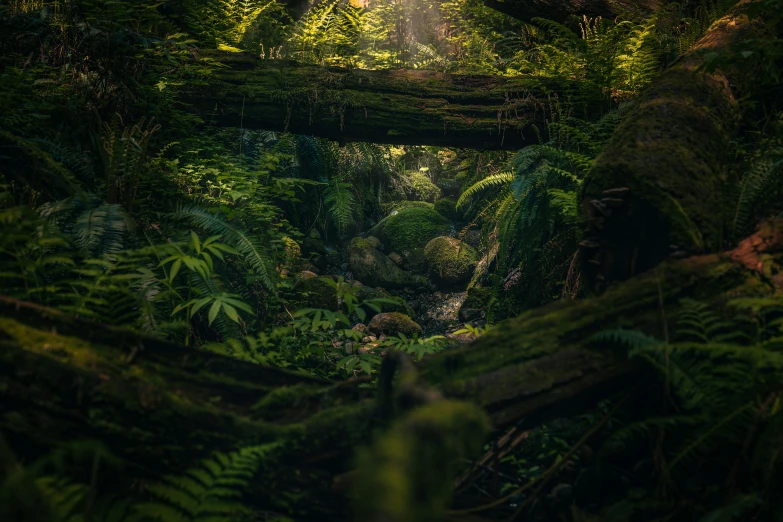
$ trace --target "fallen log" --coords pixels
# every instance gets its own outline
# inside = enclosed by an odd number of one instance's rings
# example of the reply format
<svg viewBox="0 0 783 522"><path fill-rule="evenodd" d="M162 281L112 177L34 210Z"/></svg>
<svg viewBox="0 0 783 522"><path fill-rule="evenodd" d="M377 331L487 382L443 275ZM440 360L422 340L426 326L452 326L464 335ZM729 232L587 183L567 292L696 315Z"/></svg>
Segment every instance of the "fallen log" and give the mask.
<svg viewBox="0 0 783 522"><path fill-rule="evenodd" d="M486 6L517 19L528 21L534 18L544 18L562 23L572 16L579 16L613 18L620 15L629 16L644 16L652 14L662 4L662 0L483 0Z"/></svg>
<svg viewBox="0 0 783 522"><path fill-rule="evenodd" d="M225 126L285 131L328 138L339 141L360 141L396 144L440 145L481 149L517 149L539 140L533 126L543 129L547 99L564 87L542 77L503 77L452 75L435 71L413 70L358 70L262 60L248 53L224 53L202 51L203 55L219 60L225 67L214 71L208 88L192 87L184 100L210 124Z"/></svg>
<svg viewBox="0 0 783 522"><path fill-rule="evenodd" d="M583 247L584 274L598 291L611 281L622 280L649 269L670 255L678 257L723 249L723 217L721 209L727 207L724 179L730 162L730 143L738 129L738 114L731 79L732 71L718 71L709 75L700 69L706 53L723 51L757 31L742 12L750 1L742 1L731 13L713 24L711 28L679 62L662 73L639 97L634 108L623 120L597 159L584 184L582 211L587 224Z"/></svg>
<svg viewBox="0 0 783 522"><path fill-rule="evenodd" d="M117 328L93 324L35 305L0 297L0 429L28 461L70 440L98 439L129 464L124 476L129 480L181 470L208 452L275 442L274 462L259 479L258 507L282 510L278 493L291 487L304 496L308 520L340 518L344 505L339 496L322 494L332 479L351 468L354 448L367 444L386 423L373 390L360 387L358 382L332 383L315 378L235 360L226 356L171 344ZM734 251L670 262L611 288L599 297L578 301L563 301L528 312L497 327L474 343L427 358L417 365L419 376L394 382L394 400L400 403L405 388L430 387L447 399L472 402L483 408L495 428L513 424L524 430L620 391L637 378L640 370L628 361L623 351L596 346L589 338L603 329L625 327L661 337L685 296L708 302L741 295L768 296L780 291L780 268L783 255L783 220L769 224Z"/></svg>

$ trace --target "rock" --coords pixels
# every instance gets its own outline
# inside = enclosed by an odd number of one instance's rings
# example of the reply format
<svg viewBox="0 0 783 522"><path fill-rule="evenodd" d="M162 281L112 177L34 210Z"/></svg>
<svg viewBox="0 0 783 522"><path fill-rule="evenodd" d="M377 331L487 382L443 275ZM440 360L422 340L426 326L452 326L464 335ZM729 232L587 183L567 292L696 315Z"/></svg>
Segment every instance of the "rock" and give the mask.
<svg viewBox="0 0 783 522"><path fill-rule="evenodd" d="M421 171L409 171L405 177L410 184L412 191L413 199L430 202L434 202L441 197L441 189L431 181L430 177L425 173Z"/></svg>
<svg viewBox="0 0 783 522"><path fill-rule="evenodd" d="M362 323L358 323L352 327L352 330L361 333L366 333L367 331L367 326Z"/></svg>
<svg viewBox="0 0 783 522"><path fill-rule="evenodd" d="M308 237L319 240L321 239L321 236L317 229L313 228L309 231L308 236Z"/></svg>
<svg viewBox="0 0 783 522"><path fill-rule="evenodd" d="M391 252L387 257L393 261L396 265L402 267L404 263L404 260L402 256L396 252Z"/></svg>
<svg viewBox="0 0 783 522"><path fill-rule="evenodd" d="M381 239L389 251L395 251L400 253L423 247L433 238L447 234L449 230L449 221L433 209L429 208L414 207L402 209L395 214L382 219L369 233Z"/></svg>
<svg viewBox="0 0 783 522"><path fill-rule="evenodd" d="M373 236L368 236L363 239L371 246L371 247L376 249L380 249L381 245L381 242L377 237Z"/></svg>
<svg viewBox="0 0 783 522"><path fill-rule="evenodd" d="M412 271L420 273L426 273L428 269L428 265L423 248L416 248L414 249L403 251L403 264Z"/></svg>
<svg viewBox="0 0 783 522"><path fill-rule="evenodd" d="M459 319L464 322L483 317L486 313L490 301L492 296L492 292L491 288L481 288L473 287L468 289L466 297L459 310L458 315Z"/></svg>
<svg viewBox="0 0 783 522"><path fill-rule="evenodd" d="M443 287L448 287L469 280L479 260L479 254L473 247L457 239L445 236L441 236L428 242L424 249L424 255L429 265L433 281Z"/></svg>
<svg viewBox="0 0 783 522"><path fill-rule="evenodd" d="M349 355L353 353L355 343L353 342L346 342L345 347L344 346L345 353Z"/></svg>
<svg viewBox="0 0 783 522"><path fill-rule="evenodd" d="M390 259L378 250L374 248L364 239L354 237L349 246L349 264L354 277L372 286L387 288L419 287L427 284L427 279L402 270Z"/></svg>
<svg viewBox="0 0 783 522"><path fill-rule="evenodd" d="M296 292L296 298L292 303L295 309L310 308L316 308L333 310L337 310L337 297L335 289L312 272L308 271L304 271L300 273L301 279L295 283L294 291Z"/></svg>
<svg viewBox="0 0 783 522"><path fill-rule="evenodd" d="M421 335L423 332L422 328L408 316L398 312L389 312L375 315L368 325L368 330L377 335L396 335L400 333L410 336L417 334Z"/></svg>
<svg viewBox="0 0 783 522"><path fill-rule="evenodd" d="M470 333L462 333L458 334L451 332L445 334L445 337L453 341L458 344L466 344L475 340L475 336Z"/></svg>
<svg viewBox="0 0 783 522"><path fill-rule="evenodd" d="M458 210L456 206L456 202L452 199L448 198L442 198L435 202L434 207L435 211L436 211L448 219L453 221L457 221L461 219L462 215Z"/></svg>

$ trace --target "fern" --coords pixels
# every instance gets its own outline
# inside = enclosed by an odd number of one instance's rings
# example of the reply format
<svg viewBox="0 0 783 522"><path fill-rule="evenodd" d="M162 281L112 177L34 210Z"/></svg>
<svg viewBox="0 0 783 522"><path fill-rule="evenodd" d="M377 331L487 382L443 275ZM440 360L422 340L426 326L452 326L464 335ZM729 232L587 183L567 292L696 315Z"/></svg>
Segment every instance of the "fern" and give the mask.
<svg viewBox="0 0 783 522"><path fill-rule="evenodd" d="M183 207L177 209L171 216L176 219L186 219L194 226L215 235L220 235L225 242L237 250L244 258L248 265L260 279L269 291L274 292L276 288L274 272L271 259L266 248L257 241L249 236L245 231L206 209L195 207Z"/></svg>
<svg viewBox="0 0 783 522"><path fill-rule="evenodd" d="M136 510L148 520L156 520L162 522L204 522L235 521L247 518L250 513L241 501L242 495L249 487L253 477L268 454L279 446L276 442L264 445L246 448L227 454L216 453L212 458L203 460L199 466L192 468L179 476L166 476L163 481L146 488L158 501L137 505Z"/></svg>
<svg viewBox="0 0 783 522"><path fill-rule="evenodd" d="M357 211L356 206L356 199L350 189L350 184L334 180L328 186L324 194L324 201L328 208L329 213L339 233L344 234L350 225L354 222Z"/></svg>

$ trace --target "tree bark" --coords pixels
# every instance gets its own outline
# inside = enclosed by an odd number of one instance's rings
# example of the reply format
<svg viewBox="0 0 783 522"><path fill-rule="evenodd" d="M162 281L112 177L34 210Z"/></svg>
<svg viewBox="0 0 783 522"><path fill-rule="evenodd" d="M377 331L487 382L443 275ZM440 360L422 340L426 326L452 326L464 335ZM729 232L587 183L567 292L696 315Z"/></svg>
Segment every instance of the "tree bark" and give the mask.
<svg viewBox="0 0 783 522"><path fill-rule="evenodd" d="M681 256L720 250L723 246L722 208L726 207L724 184L727 168L730 163L730 143L737 130L738 114L729 71L718 71L711 75L700 70L706 52L726 50L755 30L741 11L749 2L743 1L731 14L718 21L677 64L663 72L640 96L634 108L623 120L598 158L584 185L582 208L587 221L587 232L583 243L584 274L598 291L611 281L624 279L653 267L669 255Z"/></svg>
<svg viewBox="0 0 783 522"><path fill-rule="evenodd" d="M613 18L619 15L630 16L645 16L651 14L662 4L662 0L484 0L484 4L491 8L515 18L522 20L529 21L534 18L544 18L562 23L572 16L579 16Z"/></svg>
<svg viewBox="0 0 783 522"><path fill-rule="evenodd" d="M488 149L518 149L539 139L532 126L543 128L547 98L560 89L550 81L530 76L509 78L481 76L453 75L433 71L411 70L376 71L305 65L288 62L265 61L244 53L213 53L207 55L227 65L214 72L211 87L188 93L186 99L207 122L225 126L283 131L319 136L341 141L364 141L381 143L434 145Z"/></svg>

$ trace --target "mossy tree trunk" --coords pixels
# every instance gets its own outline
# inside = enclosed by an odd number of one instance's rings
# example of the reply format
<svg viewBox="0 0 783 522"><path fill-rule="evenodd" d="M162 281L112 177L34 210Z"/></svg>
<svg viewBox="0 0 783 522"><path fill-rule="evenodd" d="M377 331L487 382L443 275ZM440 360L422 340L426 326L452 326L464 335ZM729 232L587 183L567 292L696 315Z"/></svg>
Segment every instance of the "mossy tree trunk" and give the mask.
<svg viewBox="0 0 783 522"><path fill-rule="evenodd" d="M734 11L717 22L678 63L661 74L640 96L634 108L623 120L598 158L585 183L582 205L587 227L583 248L584 268L589 280L599 289L609 282L624 279L653 267L669 255L682 256L723 249L723 209L727 207L725 196L727 166L731 164L731 143L738 129L738 112L731 81L732 71L717 71L710 75L700 70L707 53L725 51L757 30L742 13L749 1L741 1Z"/></svg>
<svg viewBox="0 0 783 522"><path fill-rule="evenodd" d="M674 319L681 299L688 296L707 302L740 295L767 296L781 290L780 270L783 247L783 221L772 223L732 252L667 262L592 299L560 302L520 315L471 344L429 357L395 381L382 373L382 397L352 381L335 384L147 338L120 329L92 324L53 311L8 299L0 299L0 428L27 460L70 440L99 439L130 464L125 474L130 478L182 470L196 458L213 451L274 442L281 443L269 472L258 480L272 488L255 500L262 509L280 509L273 493L292 488L305 495L307 509L322 514L307 519L339 517L344 504L338 495L323 495L331 480L352 467L354 449L371 441L375 432L386 425L390 413L442 398L473 403L485 410L493 426L534 426L549 418L567 415L618 391L639 378L639 370L622 351L610 350L590 342L592 334L608 328L624 327L663 337L667 319Z"/></svg>
<svg viewBox="0 0 783 522"><path fill-rule="evenodd" d="M376 71L327 67L261 60L248 53L205 52L228 67L215 70L209 87L192 89L186 98L208 123L225 126L283 131L320 136L339 141L365 141L381 143L434 145L488 149L517 149L538 141L533 125L543 130L548 96L562 91L563 86L544 79L526 76L510 78L482 76L452 75L433 71L413 70Z"/></svg>

